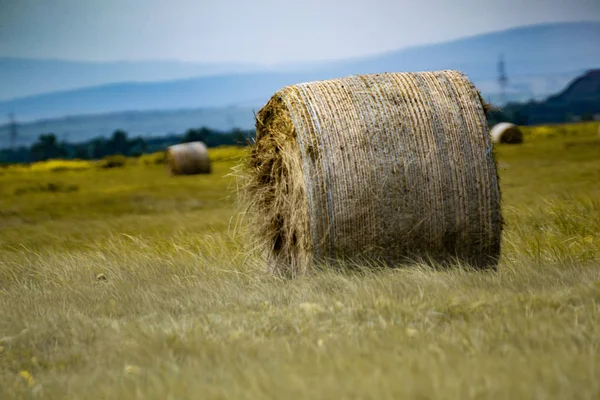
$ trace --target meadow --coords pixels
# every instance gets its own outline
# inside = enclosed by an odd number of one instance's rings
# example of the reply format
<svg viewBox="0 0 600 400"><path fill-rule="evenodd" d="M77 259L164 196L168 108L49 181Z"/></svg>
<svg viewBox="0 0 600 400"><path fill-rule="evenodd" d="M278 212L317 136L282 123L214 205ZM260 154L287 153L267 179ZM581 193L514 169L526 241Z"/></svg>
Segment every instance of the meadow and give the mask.
<svg viewBox="0 0 600 400"><path fill-rule="evenodd" d="M267 274L262 260L253 250L252 231L236 201L236 181L231 172L244 156L244 149L212 148L213 174L170 177L157 155L125 160L125 165L101 169L101 163L54 161L32 165L0 168L0 399L299 399L380 399L397 398L434 399L600 399L600 140L597 123L525 128L523 145L495 145L506 222L498 272L474 272L460 266L440 271L424 265L388 269L360 268L349 271L326 270L295 280L281 280Z"/></svg>

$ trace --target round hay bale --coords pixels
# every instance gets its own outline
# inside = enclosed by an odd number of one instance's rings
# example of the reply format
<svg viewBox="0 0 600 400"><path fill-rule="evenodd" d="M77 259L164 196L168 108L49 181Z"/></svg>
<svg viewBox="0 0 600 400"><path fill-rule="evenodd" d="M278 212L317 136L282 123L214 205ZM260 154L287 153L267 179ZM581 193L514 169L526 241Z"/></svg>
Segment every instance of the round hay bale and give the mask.
<svg viewBox="0 0 600 400"><path fill-rule="evenodd" d="M206 145L201 142L190 142L169 146L166 152L167 164L170 171L173 175L184 175L210 173L211 171L211 166Z"/></svg>
<svg viewBox="0 0 600 400"><path fill-rule="evenodd" d="M514 124L506 122L502 122L497 124L491 129L490 134L494 143L519 144L523 142L523 135L520 129Z"/></svg>
<svg viewBox="0 0 600 400"><path fill-rule="evenodd" d="M254 218L252 226L272 272L291 277L311 272L316 262L332 260L361 261L366 259L382 261L390 265L416 260L443 262L459 260L480 268L495 268L499 259L502 222L497 169L483 105L479 93L466 76L457 71L416 72L366 75L292 85L279 90L256 115L256 138L246 163L246 182L242 192Z"/></svg>

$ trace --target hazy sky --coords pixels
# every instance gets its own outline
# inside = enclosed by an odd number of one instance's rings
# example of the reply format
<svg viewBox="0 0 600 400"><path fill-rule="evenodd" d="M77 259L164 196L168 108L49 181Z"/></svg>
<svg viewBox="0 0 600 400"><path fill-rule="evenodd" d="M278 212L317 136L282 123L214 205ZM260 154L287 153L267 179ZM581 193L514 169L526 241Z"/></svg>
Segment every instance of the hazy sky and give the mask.
<svg viewBox="0 0 600 400"><path fill-rule="evenodd" d="M589 20L600 21L600 0L302 0L90 0L0 0L0 56L71 59L76 60L117 60L170 59L190 61L236 61L269 64L342 58L375 53L420 44L436 42L534 23Z"/></svg>

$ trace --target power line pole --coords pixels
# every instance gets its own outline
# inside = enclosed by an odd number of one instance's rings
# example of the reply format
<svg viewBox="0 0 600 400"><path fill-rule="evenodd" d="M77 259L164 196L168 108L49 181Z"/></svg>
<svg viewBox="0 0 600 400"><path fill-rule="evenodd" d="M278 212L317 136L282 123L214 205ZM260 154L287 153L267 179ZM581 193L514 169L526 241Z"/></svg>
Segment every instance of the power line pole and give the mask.
<svg viewBox="0 0 600 400"><path fill-rule="evenodd" d="M504 105L506 104L506 88L508 84L508 79L505 68L504 56L501 53L498 65L498 81L500 88L501 103Z"/></svg>
<svg viewBox="0 0 600 400"><path fill-rule="evenodd" d="M14 150L16 143L18 132L17 125L14 117L14 113L10 113L9 116L10 123L9 134L9 138L10 146L11 150Z"/></svg>

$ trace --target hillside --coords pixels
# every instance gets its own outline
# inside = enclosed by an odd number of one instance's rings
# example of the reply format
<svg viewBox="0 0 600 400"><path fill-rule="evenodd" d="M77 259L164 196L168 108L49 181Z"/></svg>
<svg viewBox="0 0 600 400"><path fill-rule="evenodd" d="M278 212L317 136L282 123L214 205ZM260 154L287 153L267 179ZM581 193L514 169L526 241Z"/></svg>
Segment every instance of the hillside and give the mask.
<svg viewBox="0 0 600 400"><path fill-rule="evenodd" d="M460 69L471 78L489 101L497 101L496 64L499 54L504 54L510 81L509 100L539 99L561 90L567 82L590 68L600 66L600 22L582 22L531 26L467 38L445 43L406 49L375 56L341 61L320 66L314 70L275 72L250 72L146 83L120 83L19 98L0 102L0 115L13 111L21 121L81 114L107 113L131 110L170 110L186 108L216 108L239 104L258 106L264 103L272 93L283 86L295 83L365 73L393 71L413 71L443 69Z"/></svg>
<svg viewBox="0 0 600 400"><path fill-rule="evenodd" d="M252 74L224 75L163 82L114 84L72 91L66 91L31 97L0 103L0 115L13 111L21 121L43 118L50 118L82 114L110 113L124 111L172 110L188 108L219 108L232 106L241 103L263 104L271 94L283 86L296 82L296 74L253 73ZM311 80L325 76L317 72L304 76Z"/></svg>
<svg viewBox="0 0 600 400"><path fill-rule="evenodd" d="M392 70L400 67L407 70L438 69L458 69L467 73L471 79L478 81L497 78L497 63L499 54L503 54L506 62L509 78L518 76L555 74L586 69L600 64L600 22L581 22L577 23L542 24L506 30L429 46L410 48L402 51L392 52L368 59L357 60L349 65L353 69L367 70L374 69Z"/></svg>
<svg viewBox="0 0 600 400"><path fill-rule="evenodd" d="M499 111L495 111L489 116L493 123L504 121L510 121L520 125L556 123L574 121L598 119L600 115L600 69L590 71L575 78L558 93L542 101L534 101L523 103L510 103Z"/></svg>
<svg viewBox="0 0 600 400"><path fill-rule="evenodd" d="M55 133L59 139L67 139L71 142L82 142L98 137L106 137L118 129L125 130L132 137L140 136L145 137L162 136L172 133L180 134L191 128L205 127L221 131L227 131L237 127L246 129L254 127L254 112L259 109L246 106L239 106L214 109L191 109L168 111L139 111L92 115L81 115L70 117L42 120L19 124L17 146L30 146L43 133ZM8 148L9 127L4 125L0 127L0 148Z"/></svg>
<svg viewBox="0 0 600 400"><path fill-rule="evenodd" d="M3 89L0 93L0 100L37 95L53 92L78 89L86 87L129 81L144 82L181 79L206 75L247 72L260 70L261 66L245 64L215 63L195 63L171 61L132 61L110 62L86 62L59 60L27 59L0 57L0 85Z"/></svg>
<svg viewBox="0 0 600 400"><path fill-rule="evenodd" d="M228 131L234 128L249 129L254 128L254 114L262 105L253 106L241 104L237 106L214 108L186 109L167 111L136 111L76 116L41 120L18 124L18 145L30 145L43 133L55 133L60 138L75 142L81 142L100 137L106 137L116 130L121 129L136 137L162 136L172 133L181 133L191 128L205 127L219 131ZM551 96L546 100L538 102L512 103L490 115L490 122L511 121L521 124L555 123L569 121L575 118L585 119L600 113L600 70L593 70L566 83L558 94ZM0 148L8 147L9 125L2 125L0 129Z"/></svg>
<svg viewBox="0 0 600 400"><path fill-rule="evenodd" d="M600 104L600 69L591 70L571 83L565 90L558 94L549 98L548 101L555 102L577 102L589 100L590 101L598 101Z"/></svg>

